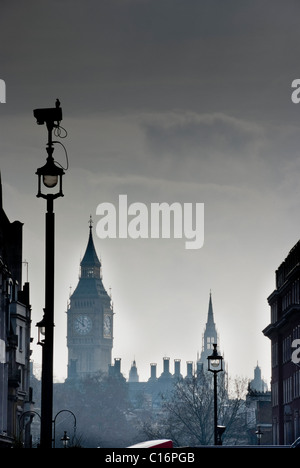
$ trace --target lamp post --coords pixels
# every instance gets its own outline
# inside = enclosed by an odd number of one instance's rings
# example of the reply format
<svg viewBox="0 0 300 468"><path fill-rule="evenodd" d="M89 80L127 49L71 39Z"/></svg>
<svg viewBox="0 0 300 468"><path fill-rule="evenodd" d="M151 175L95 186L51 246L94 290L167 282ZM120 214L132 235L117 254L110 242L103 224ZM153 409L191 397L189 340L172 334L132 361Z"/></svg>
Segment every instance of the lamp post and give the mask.
<svg viewBox="0 0 300 468"><path fill-rule="evenodd" d="M261 428L259 424L257 427L257 431L255 433L257 437L257 445L261 446L259 445L261 445L261 440L263 433L262 431L261 433Z"/></svg>
<svg viewBox="0 0 300 468"><path fill-rule="evenodd" d="M28 410L21 414L21 415L19 418L19 439L21 442L21 437L22 431L24 431L26 425L27 424L23 423L23 418L25 418L25 416L30 418L29 424L31 425L33 419L36 414L41 420L41 418L40 414L35 411L31 410ZM30 448L32 448L32 441L30 437ZM26 449L26 436L24 446ZM21 422L22 420L22 424L21 426Z"/></svg>
<svg viewBox="0 0 300 468"><path fill-rule="evenodd" d="M74 419L74 425L72 443L73 443L76 436L76 418L75 414L72 411L65 409L61 410L55 415L53 422L53 448L55 448L56 440L56 419L61 413L66 412L72 415ZM69 442L70 438L68 438L68 440ZM66 436L66 432L65 430L65 434ZM62 438L61 440L63 440Z"/></svg>
<svg viewBox="0 0 300 468"><path fill-rule="evenodd" d="M223 370L223 357L220 355L218 355L217 344L213 344L214 349L212 355L207 357L208 361L208 371L212 372L214 376L214 445L221 445L221 438L218 431L217 412L217 374ZM221 431L224 432L225 428Z"/></svg>
<svg viewBox="0 0 300 468"><path fill-rule="evenodd" d="M62 177L65 171L55 163L53 156L53 147L52 132L54 128L59 128L59 123L62 119L62 112L58 99L55 108L34 110L34 115L39 125L46 123L48 131L48 141L46 149L48 155L45 165L37 169L36 173L38 177L38 190L37 197L45 199L47 203L47 209L45 223L45 302L44 315L42 321L37 324L39 331L43 336L43 341L39 338L39 342L42 346L42 377L41 381L42 385L41 398L41 448L52 448L52 422L53 400L53 350L54 328L54 282L55 228L54 201L57 198L63 196L62 187ZM42 192L46 189L46 193Z"/></svg>

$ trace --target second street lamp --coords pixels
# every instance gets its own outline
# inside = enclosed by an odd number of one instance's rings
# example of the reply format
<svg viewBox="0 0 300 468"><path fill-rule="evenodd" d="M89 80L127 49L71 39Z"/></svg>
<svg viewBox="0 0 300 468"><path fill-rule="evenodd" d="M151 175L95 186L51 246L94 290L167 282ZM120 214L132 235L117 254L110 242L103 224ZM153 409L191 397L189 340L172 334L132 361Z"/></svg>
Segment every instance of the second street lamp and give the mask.
<svg viewBox="0 0 300 468"><path fill-rule="evenodd" d="M62 186L62 177L64 174L64 170L56 164L52 155L54 151L52 137L52 132L54 128L58 128L60 120L62 120L62 111L58 100L55 108L45 109L35 109L34 114L39 125L46 123L48 131L48 141L46 150L48 154L46 164L37 170L38 180L38 190L37 197L46 199L47 205L46 219L45 260L45 302L44 315L42 321L37 324L43 337L42 341L39 336L39 342L42 346L42 380L41 403L41 448L52 448L52 423L53 401L53 352L54 330L54 276L55 238L54 234L55 230L54 199L59 197L63 197ZM42 192L42 181L44 186ZM58 192L56 189L58 184Z"/></svg>
<svg viewBox="0 0 300 468"><path fill-rule="evenodd" d="M220 355L218 355L217 344L213 344L214 349L211 355L207 357L208 361L208 371L212 372L214 377L214 445L221 445L221 439L220 435L218 431L217 410L217 374L223 370L223 357ZM221 431L224 432L225 428Z"/></svg>
<svg viewBox="0 0 300 468"><path fill-rule="evenodd" d="M68 448L68 446L70 439L67 435L67 431L64 431L64 435L61 439L64 448Z"/></svg>
<svg viewBox="0 0 300 468"><path fill-rule="evenodd" d="M261 445L261 440L263 433L261 432L261 428L259 424L257 427L257 431L255 433L257 437L257 445Z"/></svg>

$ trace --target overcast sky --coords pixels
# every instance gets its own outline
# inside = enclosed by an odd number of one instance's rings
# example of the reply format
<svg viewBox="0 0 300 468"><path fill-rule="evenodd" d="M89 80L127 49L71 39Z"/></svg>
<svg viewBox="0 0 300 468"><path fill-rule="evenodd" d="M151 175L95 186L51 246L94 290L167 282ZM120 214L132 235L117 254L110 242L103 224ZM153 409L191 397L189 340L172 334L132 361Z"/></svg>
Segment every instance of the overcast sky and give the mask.
<svg viewBox="0 0 300 468"><path fill-rule="evenodd" d="M299 106L291 102L292 80L299 78L300 6L298 1L258 0L26 0L0 0L0 78L6 81L6 104L0 104L0 169L2 174L4 207L10 220L18 219L24 223L24 258L29 264L32 311L33 361L40 362L35 323L41 319L44 305L44 201L35 197L37 190L36 169L45 163L46 127L37 125L32 113L34 108L51 107L59 97L63 110L63 126L69 134L62 142L67 148L70 166L64 178L64 198L55 201L56 227L55 376L61 380L66 377L67 363L66 334L66 310L70 289L77 286L80 260L86 248L90 213L97 225L96 209L99 203L110 202L117 206L119 194L126 194L129 202L205 203L205 242L200 250L185 250L183 239L99 239L94 228L95 245L103 266L103 281L106 289L112 288L115 315L113 357L122 357L122 371L127 378L131 363L135 358L142 381L150 377L150 362L157 362L160 375L164 356L170 357L173 372L173 359L181 359L182 374L186 374L186 360L195 360L201 348L211 288L215 319L220 337L220 346L231 374L252 377L257 361L268 384L270 379L270 341L261 333L271 320L267 298L275 286L275 271L300 237L300 157ZM64 150L56 144L54 157L65 165Z"/></svg>

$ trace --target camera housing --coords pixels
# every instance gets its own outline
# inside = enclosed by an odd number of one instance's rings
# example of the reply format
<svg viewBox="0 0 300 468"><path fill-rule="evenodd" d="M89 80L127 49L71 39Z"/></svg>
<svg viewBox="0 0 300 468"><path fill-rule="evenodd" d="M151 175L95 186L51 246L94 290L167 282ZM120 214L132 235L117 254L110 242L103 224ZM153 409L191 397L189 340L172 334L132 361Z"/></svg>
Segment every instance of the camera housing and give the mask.
<svg viewBox="0 0 300 468"><path fill-rule="evenodd" d="M35 109L33 112L35 118L36 118L38 126L39 125L43 125L46 121L46 123L51 122L60 122L62 119L62 111L61 107L54 107L56 108L51 108Z"/></svg>

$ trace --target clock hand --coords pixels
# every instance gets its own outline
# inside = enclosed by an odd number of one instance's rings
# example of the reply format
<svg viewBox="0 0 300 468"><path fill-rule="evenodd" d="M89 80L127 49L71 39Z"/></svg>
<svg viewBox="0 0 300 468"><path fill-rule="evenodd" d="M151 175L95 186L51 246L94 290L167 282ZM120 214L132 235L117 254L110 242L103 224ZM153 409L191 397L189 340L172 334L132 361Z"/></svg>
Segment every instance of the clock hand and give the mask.
<svg viewBox="0 0 300 468"><path fill-rule="evenodd" d="M85 327L84 320L79 318L77 320L79 324L80 324L84 327Z"/></svg>

